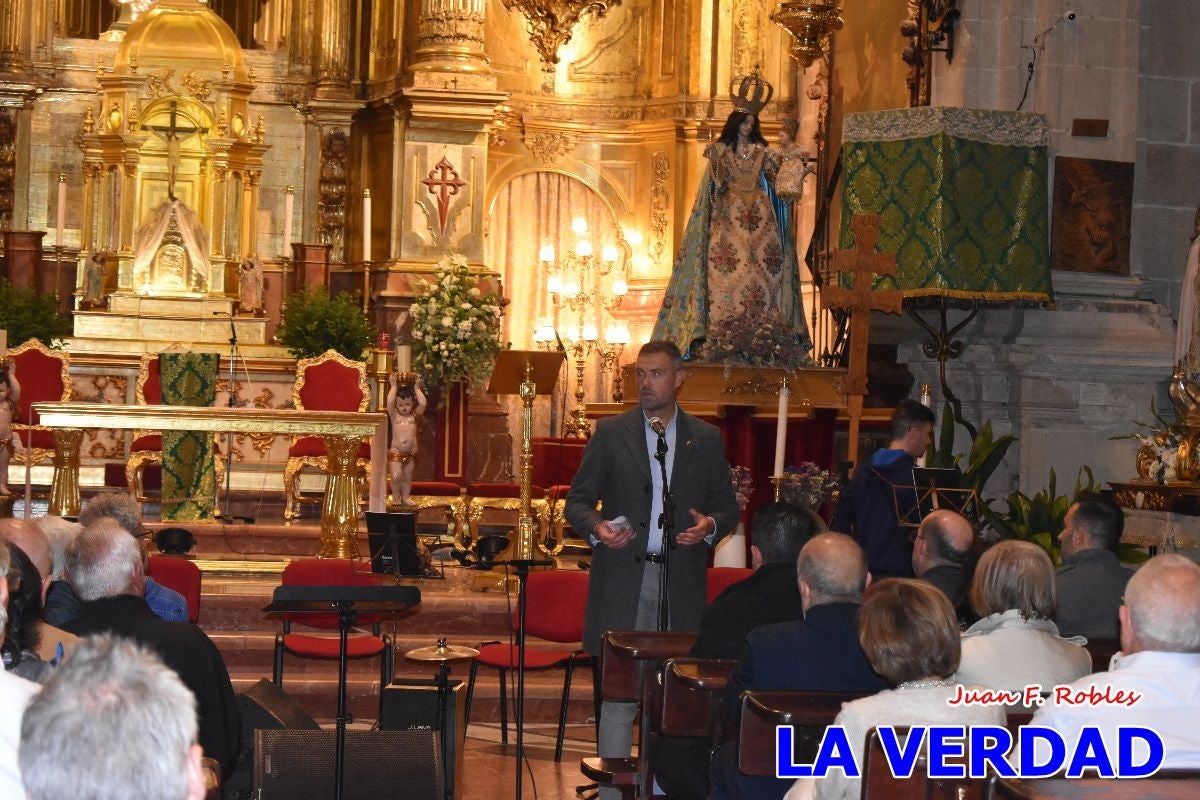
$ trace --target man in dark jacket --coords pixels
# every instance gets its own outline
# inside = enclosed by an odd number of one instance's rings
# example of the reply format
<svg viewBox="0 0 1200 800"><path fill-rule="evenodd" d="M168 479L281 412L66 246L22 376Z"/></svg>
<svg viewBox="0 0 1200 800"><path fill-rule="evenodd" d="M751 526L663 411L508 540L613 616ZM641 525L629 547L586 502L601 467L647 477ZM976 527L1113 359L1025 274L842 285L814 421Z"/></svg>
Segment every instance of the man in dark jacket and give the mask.
<svg viewBox="0 0 1200 800"><path fill-rule="evenodd" d="M911 545L898 521L911 516L916 508L916 490L896 492L893 487L913 486L915 459L924 454L931 441L935 418L933 412L916 401L905 399L898 404L892 416L892 439L888 447L877 450L866 463L857 465L852 480L841 496L830 527L852 535L866 553L871 574L877 579L888 577L912 577Z"/></svg>
<svg viewBox="0 0 1200 800"><path fill-rule="evenodd" d="M946 509L940 509L926 515L921 521L914 544L912 563L915 575L925 581L934 585L948 597L960 621L973 617L968 597L972 570L967 562L974 542L974 530L969 520L959 513Z"/></svg>
<svg viewBox="0 0 1200 800"><path fill-rule="evenodd" d="M225 666L217 648L198 626L185 622L168 622L154 615L144 598L144 578L140 545L113 520L103 518L85 528L71 544L67 553L67 568L72 587L82 602L78 617L62 626L79 637L107 632L133 640L155 652L179 677L196 698L199 721L199 741L205 756L217 759L226 778L234 767L240 742L240 717L236 698Z"/></svg>
<svg viewBox="0 0 1200 800"><path fill-rule="evenodd" d="M704 612L691 654L699 658L736 659L743 653L747 634L759 626L802 619L803 611L796 570L796 561L801 548L813 535L816 520L805 509L786 503L772 503L757 511L751 525L753 575L726 588ZM652 751L655 778L660 788L674 800L705 800L709 790L708 769L710 742L708 737L671 737L658 740Z"/></svg>
<svg viewBox="0 0 1200 800"><path fill-rule="evenodd" d="M1118 610L1122 603L1122 596L1132 573L1121 565L1116 553L1123 532L1124 518L1122 510L1109 500L1094 494L1081 494L1070 507L1064 521L1064 527L1059 536L1062 558L1055 580L1058 605L1056 621L1061 636L1083 636L1089 639L1116 639L1118 635Z"/></svg>
<svg viewBox="0 0 1200 800"><path fill-rule="evenodd" d="M804 619L761 627L748 634L746 650L725 688L726 709L735 720L740 712L741 692L748 690L836 691L872 693L887 688L884 680L872 671L859 644L856 617L864 590L871 581L862 549L846 534L820 533L803 546L796 566L804 613ZM713 799L781 800L793 781L742 775L737 769L737 742L727 742L714 753L712 760Z"/></svg>

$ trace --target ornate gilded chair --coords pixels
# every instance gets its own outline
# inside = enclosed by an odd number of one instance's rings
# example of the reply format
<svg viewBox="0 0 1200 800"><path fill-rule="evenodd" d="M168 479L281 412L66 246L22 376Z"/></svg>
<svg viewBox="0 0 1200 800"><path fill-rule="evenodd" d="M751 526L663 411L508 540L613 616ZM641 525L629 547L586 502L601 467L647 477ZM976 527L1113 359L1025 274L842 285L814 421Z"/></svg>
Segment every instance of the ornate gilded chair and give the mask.
<svg viewBox="0 0 1200 800"><path fill-rule="evenodd" d="M33 466L53 459L55 452L55 442L52 430L39 424L38 415L30 408L34 403L52 401L69 401L72 395L72 384L69 373L70 360L67 351L50 349L37 339L30 339L19 346L8 350L6 357L16 365L15 374L21 390L13 428L22 443L22 449L15 451L12 460L13 464Z"/></svg>
<svg viewBox="0 0 1200 800"><path fill-rule="evenodd" d="M410 505L401 510L415 510L419 513L426 510L442 509L445 515L446 525L446 537L457 545L460 540L459 532L467 529L467 503L466 490L454 483L438 481L414 481L411 486ZM437 537L422 537L430 547L445 541L440 533ZM389 510L401 509L400 505L389 506Z"/></svg>
<svg viewBox="0 0 1200 800"><path fill-rule="evenodd" d="M569 553L588 553L592 550L586 541L573 537L568 539L566 532L568 525L565 508L567 495L570 489L570 484L558 484L547 489L542 519L544 527L544 536L539 540L538 547L541 552L550 556L557 556L566 549Z"/></svg>
<svg viewBox="0 0 1200 800"><path fill-rule="evenodd" d="M464 531L462 527L457 531L455 545L461 549L469 549L471 543L478 540L478 527L486 510L512 512L514 522L520 510L520 484L511 483L471 482L467 485L466 497L467 524ZM531 503L534 519L538 521L540 527L545 524L547 517L545 491L541 486L531 486ZM540 542L544 536L535 536Z"/></svg>
<svg viewBox="0 0 1200 800"><path fill-rule="evenodd" d="M367 409L370 396L365 363L351 360L331 349L320 356L299 360L297 364L297 377L291 394L296 409L353 412L361 412ZM298 503L320 503L320 497L304 497L299 491L298 480L301 469L313 467L328 472L328 461L323 438L319 436L300 436L295 438L289 450L284 478L285 500L284 519L291 520L299 516ZM370 443L363 441L356 458L365 487L370 481Z"/></svg>

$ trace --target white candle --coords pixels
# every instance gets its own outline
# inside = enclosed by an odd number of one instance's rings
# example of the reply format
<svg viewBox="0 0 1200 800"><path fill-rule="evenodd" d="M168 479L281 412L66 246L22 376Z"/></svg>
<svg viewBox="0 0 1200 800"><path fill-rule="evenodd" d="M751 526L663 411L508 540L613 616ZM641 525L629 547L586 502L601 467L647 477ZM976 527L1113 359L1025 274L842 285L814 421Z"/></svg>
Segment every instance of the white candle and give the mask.
<svg viewBox="0 0 1200 800"><path fill-rule="evenodd" d="M397 345L395 352L396 371L402 373L411 372L412 360L412 352L411 345Z"/></svg>
<svg viewBox="0 0 1200 800"><path fill-rule="evenodd" d="M774 477L782 477L784 470L789 398L789 390L786 380L782 383L779 393L778 415L776 441L774 467Z"/></svg>
<svg viewBox="0 0 1200 800"><path fill-rule="evenodd" d="M284 202L283 254L284 257L290 257L291 253L293 216L294 206L294 187L289 185L286 190Z"/></svg>
<svg viewBox="0 0 1200 800"><path fill-rule="evenodd" d="M66 177L65 173L60 173L58 178L57 193L57 219L56 246L61 249L64 244L64 236L66 209Z"/></svg>
<svg viewBox="0 0 1200 800"><path fill-rule="evenodd" d="M371 197L369 189L364 189L362 197L363 209L363 239L362 244L363 260L367 262L371 261Z"/></svg>

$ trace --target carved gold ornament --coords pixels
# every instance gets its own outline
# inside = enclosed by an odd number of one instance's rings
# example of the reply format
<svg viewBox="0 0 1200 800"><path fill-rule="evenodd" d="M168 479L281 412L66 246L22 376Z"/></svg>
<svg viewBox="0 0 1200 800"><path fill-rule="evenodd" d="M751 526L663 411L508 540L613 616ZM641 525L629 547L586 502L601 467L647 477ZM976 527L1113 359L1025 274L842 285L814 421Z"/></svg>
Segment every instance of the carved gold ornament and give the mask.
<svg viewBox="0 0 1200 800"><path fill-rule="evenodd" d="M571 39L574 26L584 14L590 12L597 18L603 17L610 8L620 5L620 0L502 0L506 9L519 11L525 16L530 39L539 52L545 71L551 71L559 61L558 50Z"/></svg>
<svg viewBox="0 0 1200 800"><path fill-rule="evenodd" d="M805 69L823 54L828 37L843 26L840 7L837 1L828 2L805 3L801 2L784 2L771 14L771 20L788 31L794 39L788 54Z"/></svg>

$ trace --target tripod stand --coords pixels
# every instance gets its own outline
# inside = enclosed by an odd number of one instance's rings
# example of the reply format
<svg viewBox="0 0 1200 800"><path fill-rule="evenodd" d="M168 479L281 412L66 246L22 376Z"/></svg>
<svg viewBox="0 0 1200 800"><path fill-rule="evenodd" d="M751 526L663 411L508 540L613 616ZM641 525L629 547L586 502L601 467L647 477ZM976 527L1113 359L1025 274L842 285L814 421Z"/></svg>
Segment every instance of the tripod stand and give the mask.
<svg viewBox="0 0 1200 800"><path fill-rule="evenodd" d="M553 561L541 559L512 559L501 563L514 569L518 580L518 621L517 640L518 656L515 718L516 734L516 765L515 798L521 800L524 763L524 710L526 622L527 618L527 581L531 569L540 566L553 566Z"/></svg>
<svg viewBox="0 0 1200 800"><path fill-rule="evenodd" d="M247 523L254 523L254 517L246 516L233 516L230 512L232 469L234 461L233 452L233 442L234 432L230 429L226 434L226 449L225 492L222 512L216 519L224 524L230 524L236 521L241 521ZM236 366L238 359L242 358L248 384L249 379L244 360L240 353L237 331L233 312L213 312L217 314L228 313L230 325L230 353L229 362L227 407L233 408L237 405L235 397L234 387L236 375Z"/></svg>

